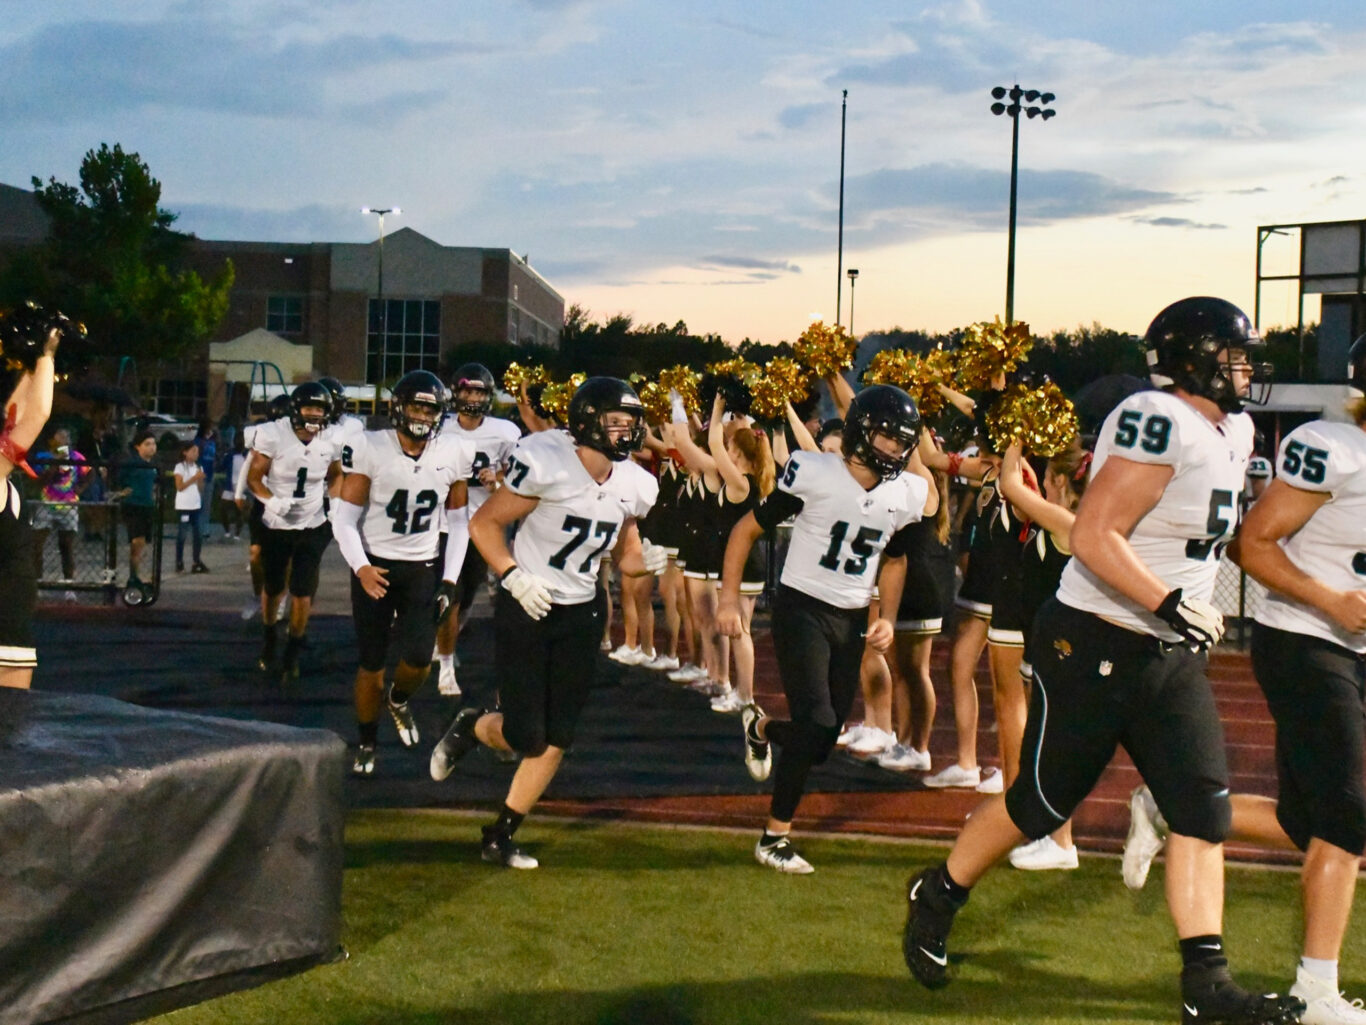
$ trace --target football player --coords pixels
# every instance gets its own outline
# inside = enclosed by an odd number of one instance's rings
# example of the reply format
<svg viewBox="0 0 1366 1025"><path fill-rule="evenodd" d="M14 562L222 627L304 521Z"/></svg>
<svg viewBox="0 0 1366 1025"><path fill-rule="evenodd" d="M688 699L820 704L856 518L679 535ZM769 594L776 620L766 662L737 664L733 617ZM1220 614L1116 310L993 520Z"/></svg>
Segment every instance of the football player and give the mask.
<svg viewBox="0 0 1366 1025"><path fill-rule="evenodd" d="M495 386L492 373L480 363L468 363L456 369L451 386L453 408L443 427L443 433L463 438L474 451L468 490L467 514L472 517L497 487L503 476L506 461L520 437L520 430L510 421L489 415ZM458 635L466 615L486 577L487 567L477 548L469 545L457 584L458 592L457 607L437 632L438 690L442 696L459 697L461 693L455 673L455 648Z"/></svg>
<svg viewBox="0 0 1366 1025"><path fill-rule="evenodd" d="M1243 312L1224 300L1201 297L1177 301L1157 315L1145 335L1146 356L1156 390L1135 394L1120 402L1103 424L1093 462L1093 474L1070 533L1074 557L1063 571L1059 591L1037 611L1030 645L1033 679L1019 775L1004 795L990 798L973 811L946 861L910 878L903 955L913 977L931 989L948 983L946 941L954 919L975 883L1020 840L1036 840L1061 826L1096 783L1120 743L1124 745L1170 825L1166 891L1182 954L1181 987L1184 1025L1292 1022L1305 1005L1297 998L1252 994L1232 980L1222 941L1223 841L1229 829L1230 805L1222 730L1205 670L1207 650L1223 636L1222 615L1209 603L1221 550L1235 530L1244 473L1253 445L1253 423L1241 410L1254 375L1248 358L1263 345Z"/></svg>
<svg viewBox="0 0 1366 1025"><path fill-rule="evenodd" d="M404 375L392 389L389 430L366 431L354 445L342 447L341 461L345 476L334 516L334 531L340 550L354 574L350 591L360 659L354 689L359 741L352 773L364 778L373 775L381 705L389 710L404 748L418 745L419 730L407 701L428 676L437 624L449 614L468 539L464 510L472 453L460 439L439 434L447 400L445 387L433 373L418 369ZM398 660L387 695L383 689L391 632L396 640ZM444 507L449 536L445 555L438 566L439 527Z"/></svg>
<svg viewBox="0 0 1366 1025"><path fill-rule="evenodd" d="M259 539L263 577L261 598L263 645L257 666L266 673L274 666L277 642L276 625L280 602L287 584L291 597L287 640L279 671L285 683L299 676L298 658L305 641L312 599L317 587L322 555L331 538L323 505L328 486L340 476L338 439L326 432L333 404L329 390L318 381L297 385L290 398L289 416L260 426L253 434L251 455L247 472L247 487L262 505Z"/></svg>
<svg viewBox="0 0 1366 1025"><path fill-rule="evenodd" d="M876 384L854 397L844 422L841 453L797 451L789 459L773 492L731 529L724 556L718 626L729 637L741 631L741 583L750 549L764 532L795 515L791 539L773 605L771 632L790 720L767 719L753 702L742 710L745 764L754 780L767 779L772 765L770 741L779 745L769 820L753 851L759 863L785 873L807 874L814 870L789 842L791 825L811 768L824 762L834 748L858 688L865 642L884 653L893 641L894 625L885 618L870 619L869 609L875 583L880 587L881 609L897 610L905 575L905 527L936 511L939 495L916 452L921 425L914 401L900 388Z"/></svg>
<svg viewBox="0 0 1366 1025"><path fill-rule="evenodd" d="M501 583L494 615L496 675L502 710L460 709L431 756L430 771L435 780L445 780L457 760L480 743L500 751L516 750L522 757L497 820L483 829L482 856L485 861L516 869L534 869L539 863L515 844L514 833L554 776L570 743L594 678L606 595L598 587L598 565L608 552L621 573L632 576L653 575L667 564L666 549L639 538L636 521L647 513L658 493L655 478L629 458L644 443L644 408L629 384L616 378L594 377L581 384L570 401L567 431L554 429L523 437L512 453L505 482L483 505L470 524L470 536ZM520 520L520 525L510 550L505 531Z"/></svg>
<svg viewBox="0 0 1366 1025"><path fill-rule="evenodd" d="M241 614L242 620L249 620L260 612L261 595L264 588L264 577L261 565L262 516L264 507L247 488L247 479L251 463L250 452L255 433L264 425L289 416L290 398L289 394L283 394L271 400L267 408L266 419L243 427L242 436L249 456L242 464L235 482L234 499L240 512L245 515L249 533L248 565L253 591L253 600L244 606Z"/></svg>
<svg viewBox="0 0 1366 1025"><path fill-rule="evenodd" d="M1230 838L1269 847L1297 848L1305 854L1302 875L1304 922L1303 953L1290 994L1307 1002L1302 1020L1310 1025L1366 1025L1361 1001L1347 1001L1338 988L1338 959L1352 905L1361 856L1366 846L1366 794L1363 790L1363 693L1366 689L1366 335L1350 351L1350 380L1358 394L1350 406L1353 423L1315 421L1298 427L1282 440L1278 460L1280 472L1250 511L1229 554L1271 591L1256 613L1251 650L1253 669L1276 724L1278 799L1234 794ZM1162 839L1150 795L1139 793L1131 802L1134 818L1125 852L1125 882L1141 884Z"/></svg>

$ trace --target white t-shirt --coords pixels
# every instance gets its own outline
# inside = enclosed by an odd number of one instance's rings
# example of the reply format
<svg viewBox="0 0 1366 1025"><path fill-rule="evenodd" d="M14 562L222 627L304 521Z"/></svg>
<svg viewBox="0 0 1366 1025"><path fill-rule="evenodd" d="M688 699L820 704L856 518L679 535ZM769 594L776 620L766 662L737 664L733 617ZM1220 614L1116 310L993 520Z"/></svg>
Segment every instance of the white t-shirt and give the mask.
<svg viewBox="0 0 1366 1025"><path fill-rule="evenodd" d="M922 518L929 486L921 476L904 472L867 490L851 475L841 454L801 451L792 454L777 481L777 489L801 500L803 504L794 521L790 543L780 578L780 583L840 609L867 608L872 598L882 553L898 530Z"/></svg>
<svg viewBox="0 0 1366 1025"><path fill-rule="evenodd" d="M324 431L316 435L307 443L300 441L289 419L283 418L261 426L253 435L252 448L272 461L262 483L273 496L282 496L291 500L291 508L281 517L266 509L262 515L262 522L267 528L296 530L318 527L325 521L324 503L327 475L332 464L340 456L339 438Z"/></svg>
<svg viewBox="0 0 1366 1025"><path fill-rule="evenodd" d="M175 508L179 511L195 511L202 508L202 491L203 481L199 480L187 487L177 489L175 493ZM184 480L189 480L201 471L197 462L180 462L174 469L174 474Z"/></svg>
<svg viewBox="0 0 1366 1025"><path fill-rule="evenodd" d="M613 462L610 475L601 485L594 481L579 458L574 440L563 430L548 430L523 437L511 453L505 485L515 494L540 500L520 525L512 545L512 554L519 567L548 581L554 604L573 605L594 599L601 559L617 543L627 519L641 519L654 504L659 488L654 476L631 460Z"/></svg>
<svg viewBox="0 0 1366 1025"><path fill-rule="evenodd" d="M372 555L396 560L422 562L436 558L444 508L452 484L468 478L472 456L466 444L457 438L439 434L415 458L402 451L395 429L364 432L354 444L343 446L340 460L345 471L365 475L370 479L369 498L359 523L365 550Z"/></svg>
<svg viewBox="0 0 1366 1025"><path fill-rule="evenodd" d="M1101 429L1093 463L1092 479L1112 455L1140 463L1172 466L1174 472L1157 504L1137 523L1128 540L1136 555L1169 588L1183 588L1183 596L1210 601L1222 551L1237 529L1246 465L1253 449L1254 427L1247 413L1229 414L1217 425L1176 395L1160 391L1145 391L1127 397L1110 413ZM1064 570L1058 593L1059 601L1135 631L1177 644L1182 639L1164 621L1100 580L1080 559L1074 557Z"/></svg>
<svg viewBox="0 0 1366 1025"><path fill-rule="evenodd" d="M472 516L493 492L478 481L478 474L490 466L496 470L505 470L508 458L522 436L518 427L509 420L485 415L474 429L467 430L461 426L458 415L447 414L440 433L458 437L469 443L474 453L468 491L468 511Z"/></svg>
<svg viewBox="0 0 1366 1025"><path fill-rule="evenodd" d="M1281 480L1298 489L1332 495L1297 532L1279 542L1291 561L1306 574L1337 590L1366 590L1366 431L1351 423L1315 421L1300 426L1283 439L1278 458ZM1256 621L1270 627L1324 639L1359 653L1366 652L1366 634L1350 633L1316 609L1269 590L1266 600L1256 612Z"/></svg>

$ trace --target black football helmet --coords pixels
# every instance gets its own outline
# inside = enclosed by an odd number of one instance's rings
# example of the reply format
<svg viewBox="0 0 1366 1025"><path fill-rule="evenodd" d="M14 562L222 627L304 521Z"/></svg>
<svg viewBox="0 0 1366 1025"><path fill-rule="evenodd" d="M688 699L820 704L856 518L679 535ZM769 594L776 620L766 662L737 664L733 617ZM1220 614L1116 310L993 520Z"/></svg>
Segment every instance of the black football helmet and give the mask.
<svg viewBox="0 0 1366 1025"><path fill-rule="evenodd" d="M568 430L576 443L600 452L613 461L624 460L643 446L645 437L645 412L642 402L626 381L611 377L593 377L586 380L576 391L570 402L568 413ZM634 422L629 433L615 442L611 440L602 421L604 414L617 411L634 415Z"/></svg>
<svg viewBox="0 0 1366 1025"><path fill-rule="evenodd" d="M451 382L451 402L455 412L474 417L480 417L488 413L491 406L495 387L494 377L488 368L478 363L467 363L456 369ZM484 393L481 399L471 401L462 401L457 394L462 389L480 389Z"/></svg>
<svg viewBox="0 0 1366 1025"><path fill-rule="evenodd" d="M1362 334L1349 349L1348 385L1366 396L1366 334Z"/></svg>
<svg viewBox="0 0 1366 1025"><path fill-rule="evenodd" d="M916 404L908 393L893 385L874 385L861 390L851 402L845 417L842 438L842 452L846 459L857 460L883 480L890 480L905 469L908 460L919 441L921 420ZM898 456L884 453L873 444L873 434L882 434L901 443L904 451Z"/></svg>
<svg viewBox="0 0 1366 1025"><path fill-rule="evenodd" d="M304 382L295 388L289 399L289 416L292 427L297 431L306 431L312 434L317 434L332 422L333 399L330 391L320 382ZM321 409L321 414L305 414L305 410L311 408Z"/></svg>
<svg viewBox="0 0 1366 1025"><path fill-rule="evenodd" d="M1213 400L1224 413L1242 411L1245 398L1237 393L1229 350L1241 349L1251 361L1266 350L1264 341L1243 312L1230 302L1212 297L1191 297L1172 304L1159 313L1147 330L1144 340L1151 381L1158 388L1175 387L1194 395ZM1258 404L1265 402L1271 381L1270 364L1252 362L1252 381L1258 391L1245 400Z"/></svg>
<svg viewBox="0 0 1366 1025"><path fill-rule="evenodd" d="M332 399L332 405L328 423L336 424L346 410L348 400L342 383L334 377L326 376L318 379L318 383L327 389Z"/></svg>
<svg viewBox="0 0 1366 1025"><path fill-rule="evenodd" d="M440 430L442 418L448 407L447 389L433 372L423 370L413 370L404 375L392 389L390 403L390 418L396 430L416 441L427 441L435 437ZM411 406L430 408L432 415L431 421L411 418L407 408Z"/></svg>
<svg viewBox="0 0 1366 1025"><path fill-rule="evenodd" d="M291 410L291 396L287 393L272 398L267 407L267 415L270 420L276 420L290 416Z"/></svg>

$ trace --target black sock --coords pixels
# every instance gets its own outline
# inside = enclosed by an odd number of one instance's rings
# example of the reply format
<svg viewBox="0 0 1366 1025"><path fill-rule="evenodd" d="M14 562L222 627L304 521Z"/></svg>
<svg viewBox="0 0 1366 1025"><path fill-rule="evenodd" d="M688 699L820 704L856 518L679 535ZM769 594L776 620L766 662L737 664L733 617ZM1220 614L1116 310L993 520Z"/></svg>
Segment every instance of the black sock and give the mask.
<svg viewBox="0 0 1366 1025"><path fill-rule="evenodd" d="M764 847L769 847L789 837L789 833L773 834L765 830L761 836L760 845Z"/></svg>
<svg viewBox="0 0 1366 1025"><path fill-rule="evenodd" d="M291 633L287 635L286 654L288 656L296 654L305 644L305 636L301 635L297 636Z"/></svg>
<svg viewBox="0 0 1366 1025"><path fill-rule="evenodd" d="M406 705L411 695L408 691L400 689L396 683L391 685L389 693L389 699L392 704L400 706Z"/></svg>
<svg viewBox="0 0 1366 1025"><path fill-rule="evenodd" d="M508 805L504 804L501 809L498 817L493 825L493 830L503 835L511 837L523 821L526 816L511 809Z"/></svg>
<svg viewBox="0 0 1366 1025"><path fill-rule="evenodd" d="M276 624L272 623L263 625L263 640L267 646L273 646L277 638L277 633Z"/></svg>
<svg viewBox="0 0 1366 1025"><path fill-rule="evenodd" d="M940 874L942 881L944 894L954 902L960 904L968 899L971 888L965 887L953 880L945 862L940 869Z"/></svg>
<svg viewBox="0 0 1366 1025"><path fill-rule="evenodd" d="M378 721L366 723L364 722L358 722L358 732L361 744L367 744L373 746L377 745Z"/></svg>
<svg viewBox="0 0 1366 1025"><path fill-rule="evenodd" d="M1184 967L1198 966L1212 968L1227 965L1227 960L1223 946L1221 934L1210 934L1180 939L1179 944Z"/></svg>

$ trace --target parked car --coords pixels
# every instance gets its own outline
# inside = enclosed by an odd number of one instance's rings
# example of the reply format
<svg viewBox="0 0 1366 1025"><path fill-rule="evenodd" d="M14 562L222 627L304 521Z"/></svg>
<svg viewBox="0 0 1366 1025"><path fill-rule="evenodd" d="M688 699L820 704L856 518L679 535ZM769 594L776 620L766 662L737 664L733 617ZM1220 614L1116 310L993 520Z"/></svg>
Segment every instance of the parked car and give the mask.
<svg viewBox="0 0 1366 1025"><path fill-rule="evenodd" d="M174 417L167 414L151 412L144 412L126 417L125 422L131 436L144 428L151 431L156 436L159 446L164 446L168 436L176 442L185 442L193 440L198 432L198 421Z"/></svg>

